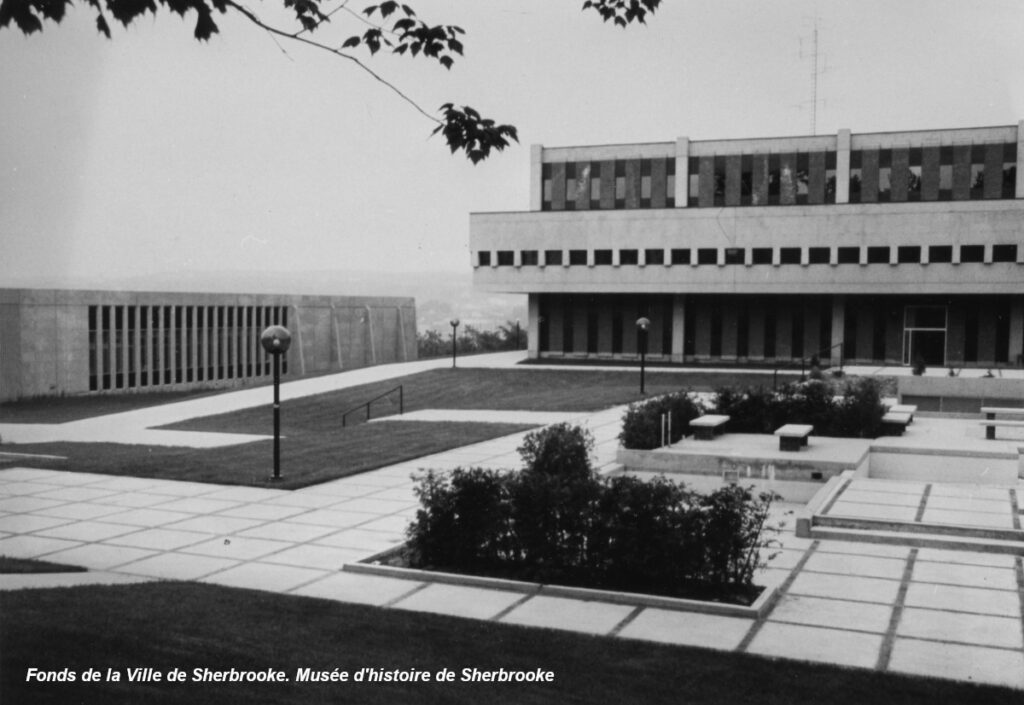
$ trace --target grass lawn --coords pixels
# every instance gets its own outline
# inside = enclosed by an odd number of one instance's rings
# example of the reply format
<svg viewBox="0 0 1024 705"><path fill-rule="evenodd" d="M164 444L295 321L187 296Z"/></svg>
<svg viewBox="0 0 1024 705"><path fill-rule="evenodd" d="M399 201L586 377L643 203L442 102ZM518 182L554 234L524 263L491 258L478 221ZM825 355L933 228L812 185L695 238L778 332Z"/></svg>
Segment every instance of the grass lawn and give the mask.
<svg viewBox="0 0 1024 705"><path fill-rule="evenodd" d="M224 390L189 390L185 391L172 391L52 397L38 397L0 403L0 423L41 423L50 424L70 422L102 415L118 413L217 394Z"/></svg>
<svg viewBox="0 0 1024 705"><path fill-rule="evenodd" d="M405 386L405 411L430 408L559 411L593 411L641 399L637 374L599 370L444 369L282 402L282 481L272 486L287 490L302 487L528 429L524 425L394 421L362 425L363 413L352 414L349 427L341 428L341 413L400 384ZM47 467L51 469L231 484L268 486L272 467L272 440L219 449L191 449L92 443L19 444L5 447L18 452L67 456L67 461L12 459L0 463ZM167 427L173 429L273 435L272 414L268 406L200 418ZM771 384L771 374L734 376L711 373L660 373L647 374L647 393L653 395L685 388L709 390L724 384ZM397 393L374 404L372 414L376 417L398 413Z"/></svg>
<svg viewBox="0 0 1024 705"><path fill-rule="evenodd" d="M296 703L527 703L668 703L690 705L733 703L860 705L882 699L888 704L947 702L1020 703L1018 691L721 652L536 629L197 584L163 582L129 586L97 586L1 593L0 606L4 619L0 637L0 701L14 703ZM178 667L192 677L192 669L283 670L293 682L298 668L356 671L362 667L428 671L463 668L554 671L554 683L460 683L390 683L128 683L124 673L137 666L164 672ZM50 670L114 669L123 673L121 682L25 683L28 667Z"/></svg>
<svg viewBox="0 0 1024 705"><path fill-rule="evenodd" d="M55 563L39 560L23 559L0 555L0 574L17 574L50 573L85 572L86 568Z"/></svg>

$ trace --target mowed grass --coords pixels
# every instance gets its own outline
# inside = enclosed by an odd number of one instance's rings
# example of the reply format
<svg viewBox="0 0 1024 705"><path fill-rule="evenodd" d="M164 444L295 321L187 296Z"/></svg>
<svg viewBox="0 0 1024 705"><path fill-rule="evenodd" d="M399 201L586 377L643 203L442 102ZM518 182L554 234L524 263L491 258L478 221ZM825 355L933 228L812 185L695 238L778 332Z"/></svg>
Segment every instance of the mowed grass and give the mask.
<svg viewBox="0 0 1024 705"><path fill-rule="evenodd" d="M75 396L47 397L37 397L0 403L0 423L28 423L51 424L70 422L102 415L118 413L217 394L224 390L190 390L182 391L141 392L126 394L98 394Z"/></svg>
<svg viewBox="0 0 1024 705"><path fill-rule="evenodd" d="M939 702L1019 703L1020 693L1013 690L705 650L476 621L199 584L163 582L129 586L96 586L1 593L0 606L5 619L0 634L0 703L264 703L306 705L313 703L487 703L491 704L568 703L676 704L855 705L882 700L891 705ZM129 683L124 675L128 667L147 667L162 672L182 668L191 678L193 669L284 670L290 683ZM365 668L429 671L451 668L458 674L454 683L295 683L296 669L356 671ZM553 683L459 683L462 668L554 671ZM115 669L123 674L120 682L26 683L28 667L51 670Z"/></svg>
<svg viewBox="0 0 1024 705"><path fill-rule="evenodd" d="M364 410L352 414L345 429L341 424L341 413L402 384L406 411L431 408L554 411L592 411L640 400L638 373L626 371L446 369L433 371L282 402L281 482L272 484L272 440L212 449L95 443L20 444L3 447L16 452L66 456L67 460L8 458L0 463L104 474L295 489L529 429L530 425L438 422L384 421L366 424ZM272 395L268 388L268 405L192 420L166 427L178 430L273 435ZM709 390L725 384L771 384L771 375L727 375L708 373L655 372L647 375L647 396L685 389ZM398 394L394 393L372 404L373 418L398 414Z"/></svg>
<svg viewBox="0 0 1024 705"><path fill-rule="evenodd" d="M85 572L87 568L62 564L39 560L24 559L0 555L0 574L19 574L52 573Z"/></svg>

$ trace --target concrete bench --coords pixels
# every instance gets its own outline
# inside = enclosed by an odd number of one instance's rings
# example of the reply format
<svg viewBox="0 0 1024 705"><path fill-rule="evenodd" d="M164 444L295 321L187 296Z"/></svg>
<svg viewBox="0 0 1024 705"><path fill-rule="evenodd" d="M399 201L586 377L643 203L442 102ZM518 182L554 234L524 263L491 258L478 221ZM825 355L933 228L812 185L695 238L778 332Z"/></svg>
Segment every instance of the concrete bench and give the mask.
<svg viewBox="0 0 1024 705"><path fill-rule="evenodd" d="M719 434L724 430L724 426L731 418L726 415L705 415L692 420L689 424L697 440L712 440L715 435Z"/></svg>
<svg viewBox="0 0 1024 705"><path fill-rule="evenodd" d="M911 414L904 412L899 412L889 411L882 418L882 434L888 436L901 436L912 419Z"/></svg>
<svg viewBox="0 0 1024 705"><path fill-rule="evenodd" d="M780 451L799 451L801 447L808 445L808 438L813 430L813 425L795 424L787 424L775 430L774 435L779 436L780 443L779 447Z"/></svg>
<svg viewBox="0 0 1024 705"><path fill-rule="evenodd" d="M986 427L986 439L991 440L996 440L995 431L995 427L1011 427L1024 428L1024 420L1019 421L1009 420L986 420L979 423Z"/></svg>
<svg viewBox="0 0 1024 705"><path fill-rule="evenodd" d="M917 405L896 404L888 407L888 412L897 413L904 413L909 414L910 418L908 424L913 422L913 417L917 410Z"/></svg>
<svg viewBox="0 0 1024 705"><path fill-rule="evenodd" d="M986 439L991 440L995 440L995 427L1000 426L1017 427L1024 426L1024 421L1003 420L997 421L996 416L1003 416L1020 417L1024 420L1024 408L1012 407L982 407L981 412L985 414L987 420L981 423L986 426Z"/></svg>

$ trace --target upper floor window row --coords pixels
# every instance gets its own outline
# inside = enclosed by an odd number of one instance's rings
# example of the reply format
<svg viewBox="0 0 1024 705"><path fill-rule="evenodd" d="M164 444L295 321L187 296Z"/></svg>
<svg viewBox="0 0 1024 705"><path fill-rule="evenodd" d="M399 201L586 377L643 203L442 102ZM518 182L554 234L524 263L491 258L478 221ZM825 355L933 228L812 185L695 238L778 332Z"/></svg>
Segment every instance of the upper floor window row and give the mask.
<svg viewBox="0 0 1024 705"><path fill-rule="evenodd" d="M667 158L643 159L638 158L580 162L544 163L542 167L543 194L542 203L543 210L632 209L641 208L670 208L675 206L675 160Z"/></svg>

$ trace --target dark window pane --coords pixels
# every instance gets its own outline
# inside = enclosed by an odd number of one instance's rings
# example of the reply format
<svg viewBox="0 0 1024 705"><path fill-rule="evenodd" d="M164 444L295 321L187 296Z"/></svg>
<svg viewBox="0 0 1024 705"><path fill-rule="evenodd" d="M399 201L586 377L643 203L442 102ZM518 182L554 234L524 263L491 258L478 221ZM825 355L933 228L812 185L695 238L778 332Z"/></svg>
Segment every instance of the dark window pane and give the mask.
<svg viewBox="0 0 1024 705"><path fill-rule="evenodd" d="M594 259L595 265L612 265L612 250L608 249L600 249L594 251Z"/></svg>
<svg viewBox="0 0 1024 705"><path fill-rule="evenodd" d="M497 251L497 262L498 266L512 266L514 262L514 255L513 251Z"/></svg>
<svg viewBox="0 0 1024 705"><path fill-rule="evenodd" d="M491 251L482 251L478 253L478 264L481 266L489 266L491 263Z"/></svg>
<svg viewBox="0 0 1024 705"><path fill-rule="evenodd" d="M984 245L962 245L960 261L964 263L979 263L984 261Z"/></svg>
<svg viewBox="0 0 1024 705"><path fill-rule="evenodd" d="M619 260L621 265L637 265L639 262L639 257L638 250L634 249L625 249L619 251Z"/></svg>
<svg viewBox="0 0 1024 705"><path fill-rule="evenodd" d="M569 250L569 264L573 266L583 266L587 265L587 250Z"/></svg>
<svg viewBox="0 0 1024 705"><path fill-rule="evenodd" d="M545 250L544 256L545 256L545 265L563 265L562 250Z"/></svg>
<svg viewBox="0 0 1024 705"><path fill-rule="evenodd" d="M830 251L828 247L810 247L808 255L808 260L810 264L829 264L830 258Z"/></svg>
<svg viewBox="0 0 1024 705"><path fill-rule="evenodd" d="M929 263L948 263L952 262L952 258L953 250L952 246L930 246L928 251L929 253Z"/></svg>
<svg viewBox="0 0 1024 705"><path fill-rule="evenodd" d="M684 264L688 265L691 261L691 253L690 249L671 249L671 262L673 265Z"/></svg>
<svg viewBox="0 0 1024 705"><path fill-rule="evenodd" d="M921 259L921 246L899 246L897 253L897 261L902 264L909 263L920 263Z"/></svg>
<svg viewBox="0 0 1024 705"><path fill-rule="evenodd" d="M888 264L890 257L890 248L886 246L876 246L872 247L868 247L867 260L869 264Z"/></svg>
<svg viewBox="0 0 1024 705"><path fill-rule="evenodd" d="M800 264L801 258L801 252L800 248L780 248L780 263L788 265L796 264Z"/></svg>
<svg viewBox="0 0 1024 705"><path fill-rule="evenodd" d="M772 262L772 248L753 248L752 253L752 263L756 265L770 265Z"/></svg>
<svg viewBox="0 0 1024 705"><path fill-rule="evenodd" d="M645 252L645 262L649 265L657 265L664 264L664 250L660 249L647 249Z"/></svg>

